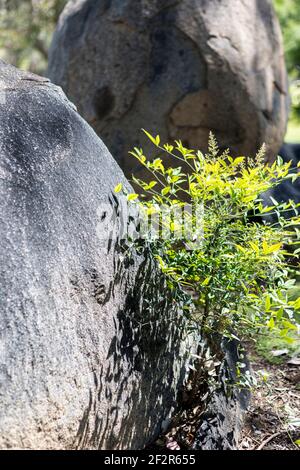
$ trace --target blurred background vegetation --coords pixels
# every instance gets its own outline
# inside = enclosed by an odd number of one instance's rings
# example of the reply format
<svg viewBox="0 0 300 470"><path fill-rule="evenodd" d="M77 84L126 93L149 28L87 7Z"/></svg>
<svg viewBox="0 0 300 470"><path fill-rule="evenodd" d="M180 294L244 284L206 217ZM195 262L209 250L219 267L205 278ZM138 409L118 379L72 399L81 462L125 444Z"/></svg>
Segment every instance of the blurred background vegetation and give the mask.
<svg viewBox="0 0 300 470"><path fill-rule="evenodd" d="M6 61L19 67L40 74L45 74L47 68L48 52L52 35L61 12L68 0L0 0L0 57Z"/></svg>
<svg viewBox="0 0 300 470"><path fill-rule="evenodd" d="M42 75L46 74L49 44L59 16L68 0L0 0L0 58L19 67ZM287 65L290 79L290 86L292 101L292 111L286 140L292 142L300 142L300 0L273 0L282 27L286 56Z"/></svg>
<svg viewBox="0 0 300 470"><path fill-rule="evenodd" d="M290 90L292 102L292 108L286 141L293 142L300 142L300 0L273 0L281 25L284 42L287 67L290 79Z"/></svg>

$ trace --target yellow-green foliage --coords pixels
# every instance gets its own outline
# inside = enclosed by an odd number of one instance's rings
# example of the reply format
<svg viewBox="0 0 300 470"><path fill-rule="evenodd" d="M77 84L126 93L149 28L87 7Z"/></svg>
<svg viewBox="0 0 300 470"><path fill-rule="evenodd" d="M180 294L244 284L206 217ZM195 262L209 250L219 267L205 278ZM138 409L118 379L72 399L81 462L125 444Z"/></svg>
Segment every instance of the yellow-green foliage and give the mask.
<svg viewBox="0 0 300 470"><path fill-rule="evenodd" d="M193 308L189 310L192 319L208 332L216 331L231 337L234 331L241 335L267 326L271 329L279 329L283 336L295 329L294 313L300 310L300 299L289 300L287 293L295 281L291 279L295 263L299 256L299 232L296 227L300 221L294 201L282 204L274 200L272 207L265 207L260 200L260 194L287 178L294 180L299 176L297 169L291 169L291 163L283 163L279 156L273 165L264 164L264 148L251 160L243 156L232 158L228 151L220 154L214 135L210 135L207 154L185 148L180 140L172 144L161 144L159 136L154 137L145 131L155 148L157 155L149 160L141 149L136 148L130 153L154 176L150 183L133 177L134 185L141 189L135 193L127 194L127 198L149 216L160 215L159 236L146 239L168 279L170 288L174 290L179 286L191 295ZM190 230L186 230L180 217L174 217L174 208L185 208L187 203L194 209L188 213ZM263 222L263 217L275 212L279 218L276 226ZM164 152L172 157L175 164L167 168L164 163ZM293 266L288 264L287 247L292 247L294 255ZM294 208L296 215L287 221L283 216L284 212ZM201 207L201 220L196 219L197 207ZM162 235L167 225L170 234L167 238ZM250 212L259 222L251 221ZM119 184L116 190L126 192Z"/></svg>

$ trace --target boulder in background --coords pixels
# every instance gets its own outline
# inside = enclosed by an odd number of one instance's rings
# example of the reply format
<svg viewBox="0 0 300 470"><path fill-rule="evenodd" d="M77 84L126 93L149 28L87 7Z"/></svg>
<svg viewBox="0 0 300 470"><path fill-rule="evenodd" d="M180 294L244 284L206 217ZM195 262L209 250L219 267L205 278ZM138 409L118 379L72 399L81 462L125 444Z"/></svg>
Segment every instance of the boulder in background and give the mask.
<svg viewBox="0 0 300 470"><path fill-rule="evenodd" d="M128 153L134 146L142 146L147 153L153 150L149 143L144 141L139 129L144 128L154 134L159 133L165 142L180 137L188 147L204 149L207 145L208 131L213 130L222 147L229 147L234 154L254 155L264 141L268 146L268 159L277 154L285 134L289 103L287 77L280 28L271 0L176 0L78 0L68 3L60 18L50 51L49 76L55 83L59 84L78 107L79 111L102 138L127 176L144 171Z"/></svg>

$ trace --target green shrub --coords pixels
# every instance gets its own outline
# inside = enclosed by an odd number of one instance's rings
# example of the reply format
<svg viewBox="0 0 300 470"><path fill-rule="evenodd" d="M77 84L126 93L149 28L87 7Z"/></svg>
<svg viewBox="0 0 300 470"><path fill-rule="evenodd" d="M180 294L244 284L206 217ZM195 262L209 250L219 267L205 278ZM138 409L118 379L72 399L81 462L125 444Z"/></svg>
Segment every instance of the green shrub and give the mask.
<svg viewBox="0 0 300 470"><path fill-rule="evenodd" d="M287 338L281 337L270 331L266 331L265 334L261 334L257 340L255 347L255 351L267 361L272 364L279 364L286 363L287 359L292 357L300 353L300 343L299 336L296 331L294 334L294 341L291 343L290 341L286 341ZM278 355L274 355L273 352L279 350L285 350L287 354Z"/></svg>
<svg viewBox="0 0 300 470"><path fill-rule="evenodd" d="M260 194L287 178L296 179L300 174L291 168L291 163L283 163L280 156L272 166L264 164L264 148L260 150L254 159L244 157L232 158L227 151L221 154L214 136L210 134L207 154L185 148L180 140L171 144L161 144L159 136L154 137L145 131L159 154L153 159L146 158L142 149L135 148L131 153L152 175L152 181L146 181L133 177L134 186L140 190L128 194L120 183L115 190L126 194L127 199L138 208L146 219L149 230L144 231L143 235L167 277L170 290L183 289L189 296L190 301L186 307L189 317L207 334L219 333L228 338L249 335L266 326L274 331L278 329L283 337L296 329L293 313L300 310L300 298L289 300L288 293L294 283L292 279L300 251L300 233L297 227L300 221L294 201L282 204L274 200L272 207L264 207L260 199ZM264 215L278 214L277 226L264 222ZM163 159L164 152L174 160L174 166L165 167ZM284 212L295 209L295 216L288 220L283 217ZM293 265L289 263L287 248L292 248L294 253ZM256 217L252 221L249 217L250 212ZM153 218L156 230L153 234Z"/></svg>

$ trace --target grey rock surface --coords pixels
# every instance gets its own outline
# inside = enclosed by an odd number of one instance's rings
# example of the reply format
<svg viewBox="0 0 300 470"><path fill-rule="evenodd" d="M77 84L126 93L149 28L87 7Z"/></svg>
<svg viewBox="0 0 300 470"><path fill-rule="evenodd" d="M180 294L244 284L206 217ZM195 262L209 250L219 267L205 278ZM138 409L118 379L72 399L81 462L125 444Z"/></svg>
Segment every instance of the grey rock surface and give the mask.
<svg viewBox="0 0 300 470"><path fill-rule="evenodd" d="M236 450L240 441L241 434L244 424L245 414L248 408L250 401L250 392L249 388L236 386L239 380L236 371L240 363L244 363L243 375L248 374L250 379L252 373L249 361L245 351L241 344L235 340L225 340L221 347L224 354L224 359L221 366L218 379L218 386L214 392L210 394L206 409L202 416L202 421L196 434L193 449L198 450Z"/></svg>
<svg viewBox="0 0 300 470"><path fill-rule="evenodd" d="M61 85L80 112L102 138L126 174L142 170L128 153L134 146L142 146L147 153L153 150L140 132L141 127L161 135L164 142L180 137L188 147L203 149L207 147L208 131L213 130L222 147L230 147L234 154L254 155L264 141L268 147L268 159L278 153L285 133L289 103L288 88L280 28L270 0L122 0L76 0L68 3L60 18L50 51L49 75L53 82Z"/></svg>
<svg viewBox="0 0 300 470"><path fill-rule="evenodd" d="M298 204L300 203L300 181L298 177L293 183L292 179L287 179L271 189L260 195L261 200L265 206L274 206L274 200L280 203L287 203L291 200ZM285 163L292 161L290 169L290 174L297 173L297 166L300 161L300 144L284 143L279 152L279 154ZM274 211L270 215L266 214L263 219L269 223L276 224L278 221L278 217ZM289 218L299 214L299 208L293 209L283 211L282 214L285 218ZM259 217L253 218L257 222L261 221Z"/></svg>
<svg viewBox="0 0 300 470"><path fill-rule="evenodd" d="M85 448L94 449L141 449L158 434L162 421L168 417L176 403L177 392L185 377L188 352L188 344L182 340L182 317L167 297L164 279L158 273L149 255L137 255L128 260L120 258L118 244L110 234L115 230L110 211L117 214L119 210L114 188L120 181L126 182L123 174L103 143L79 115L60 89L41 77L20 71L0 61L0 372L0 448L59 449Z"/></svg>

